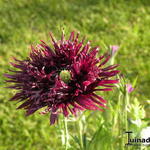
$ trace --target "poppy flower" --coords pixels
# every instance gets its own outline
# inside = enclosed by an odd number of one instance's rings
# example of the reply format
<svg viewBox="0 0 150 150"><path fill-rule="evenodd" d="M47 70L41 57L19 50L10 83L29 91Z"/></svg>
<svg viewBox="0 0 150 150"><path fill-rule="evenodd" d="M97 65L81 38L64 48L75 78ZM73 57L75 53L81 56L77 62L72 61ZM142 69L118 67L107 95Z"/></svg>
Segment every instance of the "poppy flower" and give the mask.
<svg viewBox="0 0 150 150"><path fill-rule="evenodd" d="M112 56L114 56L119 49L119 46L115 45L111 45L113 46L110 46L110 48L112 52Z"/></svg>
<svg viewBox="0 0 150 150"><path fill-rule="evenodd" d="M58 114L61 113L66 117L70 114L76 115L79 110L83 111L87 109L92 110L98 110L103 111L103 108L106 108L106 100L101 96L97 94L96 95L97 91L111 91L114 84L118 83L117 79L111 78L117 75L119 71L115 69L118 65L114 65L106 66L106 64L109 60L111 56L107 53L98 57L99 47L90 48L90 42L84 43L84 39L79 40L79 33L75 34L74 32L71 32L69 39L66 40L63 33L60 41L56 41L50 32L51 41L53 46L49 45L43 41L35 47L31 45L31 51L28 57L24 60L19 60L15 58L13 63L10 64L19 70L10 70L11 73L4 75L9 79L6 81L14 84L8 87L12 88L17 90L17 93L9 100L14 101L18 101L22 103L17 109L25 109L27 116L32 114L41 108L46 107L42 114L50 112L50 124L54 124L58 118Z"/></svg>
<svg viewBox="0 0 150 150"><path fill-rule="evenodd" d="M133 91L134 91L134 89L132 85L130 84L126 84L126 89L129 94Z"/></svg>

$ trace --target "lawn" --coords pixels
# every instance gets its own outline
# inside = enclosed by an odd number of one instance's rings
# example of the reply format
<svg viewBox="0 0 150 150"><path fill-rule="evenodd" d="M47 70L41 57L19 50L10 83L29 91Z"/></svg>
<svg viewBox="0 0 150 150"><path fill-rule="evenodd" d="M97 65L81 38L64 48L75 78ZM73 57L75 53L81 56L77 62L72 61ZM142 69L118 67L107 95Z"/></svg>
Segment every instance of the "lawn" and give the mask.
<svg viewBox="0 0 150 150"><path fill-rule="evenodd" d="M9 63L12 59L13 56L22 59L26 57L29 53L31 44L36 45L41 39L49 43L49 32L52 32L58 40L61 35L62 27L65 31L67 37L71 31L80 31L81 37L85 35L88 40L90 40L93 46L99 45L101 48L100 55L106 51L106 46L115 45L120 47L114 62L120 65L119 69L126 79L131 83L137 78L136 87L133 94L139 101L139 103L144 105L150 97L149 87L150 83L150 0L67 0L0 0L0 56L1 60L0 65L1 70L0 75L0 150L63 150L60 134L62 130L60 125L49 126L49 115L41 115L37 112L33 116L27 117L24 116L24 110L16 111L16 106L19 106L14 102L9 102L9 99L16 91L4 88L6 86L4 74L8 72L11 67ZM86 122L90 125L86 125L89 131L88 136L92 135L92 132L98 129L101 119L93 119L93 117ZM70 150L76 150L74 142L72 140L71 143ZM70 122L69 130L74 133L76 131ZM145 108L146 113L146 117L150 117L148 108ZM101 113L96 112L94 117L100 118ZM86 112L85 116L89 116L90 112ZM113 131L110 128L110 131L103 132L105 133ZM107 138L105 142L110 141ZM114 149L117 149L114 143ZM104 147L104 150L110 149ZM97 150L101 150L99 147Z"/></svg>

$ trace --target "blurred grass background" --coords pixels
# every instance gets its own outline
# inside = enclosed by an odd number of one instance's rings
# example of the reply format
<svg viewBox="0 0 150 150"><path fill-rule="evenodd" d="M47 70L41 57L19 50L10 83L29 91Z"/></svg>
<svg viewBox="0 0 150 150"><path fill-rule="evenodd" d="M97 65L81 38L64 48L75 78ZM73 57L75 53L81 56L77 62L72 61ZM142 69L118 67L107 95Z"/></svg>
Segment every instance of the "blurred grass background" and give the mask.
<svg viewBox="0 0 150 150"><path fill-rule="evenodd" d="M49 37L48 33L52 31L57 39L60 37L62 27L66 29L66 34L68 34L73 30L80 31L81 35L82 36L86 35L87 39L91 40L93 45L100 45L103 50L104 45L119 45L120 47L118 54L115 61L120 65L120 69L126 78L132 81L138 76L136 92L136 96L143 102L150 97L149 87L150 83L150 0L71 0L0 0L0 69L1 67L0 76L0 150L57 150L61 149L61 141L58 135L57 125L50 127L49 124L49 115L41 116L38 113L28 118L24 117L24 111L15 111L16 105L15 103L10 103L8 100L15 91L4 89L5 85L3 74L7 72L7 69L10 68L9 61L10 63L12 55L18 58L25 58L29 52L30 45L33 44L39 43L39 40L49 41Z"/></svg>

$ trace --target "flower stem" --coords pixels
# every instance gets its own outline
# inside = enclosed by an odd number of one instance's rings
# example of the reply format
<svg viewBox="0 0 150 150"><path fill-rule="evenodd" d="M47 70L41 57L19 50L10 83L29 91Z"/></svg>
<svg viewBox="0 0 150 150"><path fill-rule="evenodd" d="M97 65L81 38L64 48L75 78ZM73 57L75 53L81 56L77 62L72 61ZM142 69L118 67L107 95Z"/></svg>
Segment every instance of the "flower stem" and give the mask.
<svg viewBox="0 0 150 150"><path fill-rule="evenodd" d="M65 136L65 150L69 149L68 148L69 143L69 139L68 128L67 119L68 118L64 117L64 122Z"/></svg>
<svg viewBox="0 0 150 150"><path fill-rule="evenodd" d="M81 147L83 150L83 139L82 132L83 128L82 123L82 119L81 121L82 117L79 121L79 134Z"/></svg>

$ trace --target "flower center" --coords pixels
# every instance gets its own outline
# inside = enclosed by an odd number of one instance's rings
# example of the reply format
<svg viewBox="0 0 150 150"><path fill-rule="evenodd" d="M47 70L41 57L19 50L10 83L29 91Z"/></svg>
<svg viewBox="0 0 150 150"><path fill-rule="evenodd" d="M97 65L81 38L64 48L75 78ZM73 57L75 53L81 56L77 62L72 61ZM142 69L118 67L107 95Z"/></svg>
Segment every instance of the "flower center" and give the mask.
<svg viewBox="0 0 150 150"><path fill-rule="evenodd" d="M71 79L71 75L70 71L66 70L62 70L60 73L60 76L61 80L65 82L66 83L68 83Z"/></svg>

